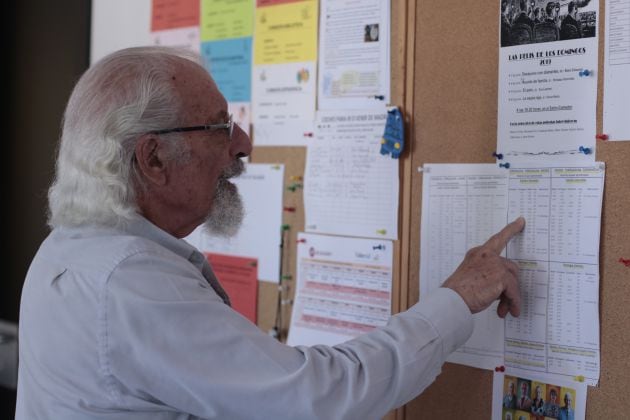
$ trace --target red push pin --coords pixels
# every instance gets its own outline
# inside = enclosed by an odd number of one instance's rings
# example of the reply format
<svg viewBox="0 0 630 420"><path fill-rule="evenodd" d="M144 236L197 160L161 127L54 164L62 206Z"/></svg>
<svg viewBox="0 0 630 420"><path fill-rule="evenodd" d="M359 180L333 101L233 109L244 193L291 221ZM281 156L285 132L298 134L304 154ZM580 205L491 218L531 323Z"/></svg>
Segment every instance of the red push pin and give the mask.
<svg viewBox="0 0 630 420"><path fill-rule="evenodd" d="M300 243L305 243L307 242L306 239L302 238L303 239L299 239L295 242Z"/></svg>
<svg viewBox="0 0 630 420"><path fill-rule="evenodd" d="M620 257L619 262L623 264L627 267L630 267L630 259L627 259L621 258Z"/></svg>
<svg viewBox="0 0 630 420"><path fill-rule="evenodd" d="M606 134L598 134L594 137L596 137L596 139L604 141L609 139L609 136Z"/></svg>
<svg viewBox="0 0 630 420"><path fill-rule="evenodd" d="M284 207L283 210L287 212L295 212L296 210L296 208L294 207Z"/></svg>
<svg viewBox="0 0 630 420"><path fill-rule="evenodd" d="M302 135L305 137L313 137L313 133L311 132L306 132Z"/></svg>
<svg viewBox="0 0 630 420"><path fill-rule="evenodd" d="M503 372L505 371L505 367L503 366L498 366L496 367L495 368L495 372Z"/></svg>

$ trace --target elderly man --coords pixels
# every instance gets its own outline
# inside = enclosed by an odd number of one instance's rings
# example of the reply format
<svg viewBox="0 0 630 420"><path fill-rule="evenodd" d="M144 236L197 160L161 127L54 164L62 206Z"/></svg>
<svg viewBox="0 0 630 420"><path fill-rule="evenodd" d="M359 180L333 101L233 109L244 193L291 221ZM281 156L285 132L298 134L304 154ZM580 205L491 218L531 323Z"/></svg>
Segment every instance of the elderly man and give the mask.
<svg viewBox="0 0 630 420"><path fill-rule="evenodd" d="M251 153L250 139L228 116L227 104L208 72L186 53L157 46L122 50L102 59L82 76L71 95L65 114L55 178L49 192L49 223L53 230L41 246L30 267L22 292L17 419L126 419L377 418L415 397L434 380L447 356L466 341L472 332L472 316L500 298L498 316L519 315L520 307L516 264L499 256L508 241L525 227L523 218L513 222L480 247L473 249L442 287L405 312L393 316L387 326L337 346L290 347L277 342L230 308L228 299L203 255L181 239L202 223L212 232L228 235L237 230L243 213L237 189L228 179L242 172L241 158Z"/></svg>

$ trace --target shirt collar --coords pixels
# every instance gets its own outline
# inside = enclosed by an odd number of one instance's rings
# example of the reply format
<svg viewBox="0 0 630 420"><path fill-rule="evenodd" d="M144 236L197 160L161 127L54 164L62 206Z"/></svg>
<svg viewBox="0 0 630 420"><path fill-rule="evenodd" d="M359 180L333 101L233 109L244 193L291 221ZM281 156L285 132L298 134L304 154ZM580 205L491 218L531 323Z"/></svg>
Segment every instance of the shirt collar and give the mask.
<svg viewBox="0 0 630 420"><path fill-rule="evenodd" d="M178 239L152 223L141 215L137 215L135 219L129 222L123 230L133 235L140 236L153 241L192 263L201 273L225 304L230 305L230 300L227 294L216 277L206 258L194 247L182 239Z"/></svg>
<svg viewBox="0 0 630 420"><path fill-rule="evenodd" d="M190 260L195 254L199 254L197 249L182 239L178 239L160 228L142 216L138 215L133 220L127 223L123 230L134 235L140 236L153 241L166 248L185 259Z"/></svg>

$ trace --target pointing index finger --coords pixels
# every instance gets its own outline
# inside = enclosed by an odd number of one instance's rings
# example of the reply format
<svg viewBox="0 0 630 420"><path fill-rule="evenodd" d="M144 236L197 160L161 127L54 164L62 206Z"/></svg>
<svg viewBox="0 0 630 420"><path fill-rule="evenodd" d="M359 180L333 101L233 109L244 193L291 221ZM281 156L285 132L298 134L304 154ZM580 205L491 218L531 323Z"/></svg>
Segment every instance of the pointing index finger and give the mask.
<svg viewBox="0 0 630 420"><path fill-rule="evenodd" d="M522 231L525 226L525 219L522 217L520 217L515 220L507 225L500 231L492 236L486 243L485 245L498 254L500 254L506 246L510 239L511 239L517 234Z"/></svg>

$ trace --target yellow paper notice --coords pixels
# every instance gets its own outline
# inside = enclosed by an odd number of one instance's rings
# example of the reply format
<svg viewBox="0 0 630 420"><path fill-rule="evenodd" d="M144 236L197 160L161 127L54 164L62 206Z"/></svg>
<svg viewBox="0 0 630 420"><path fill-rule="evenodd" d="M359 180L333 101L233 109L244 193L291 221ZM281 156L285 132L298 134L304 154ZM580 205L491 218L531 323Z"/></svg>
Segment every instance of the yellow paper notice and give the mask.
<svg viewBox="0 0 630 420"><path fill-rule="evenodd" d="M252 37L253 31L254 7L254 0L201 0L201 7L200 25L201 35L201 41L209 41L248 37Z"/></svg>
<svg viewBox="0 0 630 420"><path fill-rule="evenodd" d="M305 1L256 8L255 15L254 42L254 65L313 61L317 60L317 40L318 0L307 0Z"/></svg>

